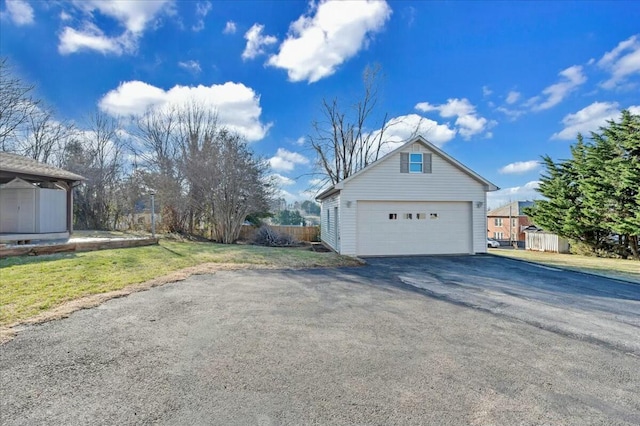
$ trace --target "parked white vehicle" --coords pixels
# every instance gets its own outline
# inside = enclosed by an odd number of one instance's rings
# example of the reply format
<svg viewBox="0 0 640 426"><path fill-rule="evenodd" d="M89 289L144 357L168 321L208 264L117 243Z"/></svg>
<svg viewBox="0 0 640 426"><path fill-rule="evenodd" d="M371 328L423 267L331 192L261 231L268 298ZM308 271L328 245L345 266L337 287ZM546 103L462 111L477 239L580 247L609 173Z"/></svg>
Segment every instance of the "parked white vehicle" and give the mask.
<svg viewBox="0 0 640 426"><path fill-rule="evenodd" d="M496 248L500 247L500 243L497 241L493 239L488 238L487 241L487 246L490 248Z"/></svg>

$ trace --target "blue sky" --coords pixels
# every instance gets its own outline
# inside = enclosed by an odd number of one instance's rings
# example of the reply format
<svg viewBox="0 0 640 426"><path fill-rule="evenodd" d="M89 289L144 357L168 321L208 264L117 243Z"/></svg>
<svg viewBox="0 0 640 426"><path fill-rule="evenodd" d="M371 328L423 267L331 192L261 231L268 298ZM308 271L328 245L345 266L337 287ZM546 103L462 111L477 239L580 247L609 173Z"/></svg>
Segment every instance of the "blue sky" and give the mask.
<svg viewBox="0 0 640 426"><path fill-rule="evenodd" d="M382 72L379 112L397 122L389 136L399 141L418 125L424 137L503 189L489 196L490 208L511 200L533 198L541 169L537 163L543 154L566 159L577 132L589 133L625 108L640 112L640 2L532 2L433 2L385 1L327 2L283 1L120 1L98 0L60 1L0 0L0 55L9 57L18 76L37 85L37 95L56 108L59 117L79 123L96 108L113 115L139 114L147 108L196 97L218 109L221 122L244 135L258 154L270 159L273 173L278 174L288 201L307 199L314 157L300 142L313 131L311 123L321 117L321 99L338 97L346 107L362 93L361 74L367 64L380 64Z"/></svg>

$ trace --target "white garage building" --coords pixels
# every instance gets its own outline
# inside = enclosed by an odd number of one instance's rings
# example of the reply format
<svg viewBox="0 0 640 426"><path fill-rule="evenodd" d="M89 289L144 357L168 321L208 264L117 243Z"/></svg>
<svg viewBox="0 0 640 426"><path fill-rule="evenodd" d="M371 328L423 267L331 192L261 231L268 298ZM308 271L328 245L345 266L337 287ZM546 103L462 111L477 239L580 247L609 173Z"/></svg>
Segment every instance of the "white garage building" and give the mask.
<svg viewBox="0 0 640 426"><path fill-rule="evenodd" d="M498 188L421 137L417 137L344 180L319 194L317 199L321 204L321 240L340 254L360 256L376 256L485 253L487 249L486 193Z"/></svg>

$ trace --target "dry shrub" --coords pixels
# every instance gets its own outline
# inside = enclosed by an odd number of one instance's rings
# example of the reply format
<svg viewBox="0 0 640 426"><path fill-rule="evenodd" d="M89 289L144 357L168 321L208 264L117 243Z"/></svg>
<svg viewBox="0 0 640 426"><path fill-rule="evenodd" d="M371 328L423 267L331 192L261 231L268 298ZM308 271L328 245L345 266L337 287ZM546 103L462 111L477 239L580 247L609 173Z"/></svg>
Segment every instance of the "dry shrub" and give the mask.
<svg viewBox="0 0 640 426"><path fill-rule="evenodd" d="M262 245L272 247L286 247L299 245L299 242L294 239L291 235L284 233L279 232L267 226L261 226L256 232L253 239L253 243L258 245Z"/></svg>

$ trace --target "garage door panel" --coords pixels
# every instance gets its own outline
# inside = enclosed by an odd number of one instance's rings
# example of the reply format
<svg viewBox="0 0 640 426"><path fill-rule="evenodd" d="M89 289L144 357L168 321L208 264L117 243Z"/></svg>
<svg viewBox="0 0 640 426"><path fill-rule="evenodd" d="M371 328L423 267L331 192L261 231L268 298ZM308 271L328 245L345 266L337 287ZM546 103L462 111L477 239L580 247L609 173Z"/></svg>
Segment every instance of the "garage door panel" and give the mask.
<svg viewBox="0 0 640 426"><path fill-rule="evenodd" d="M471 253L471 204L467 202L379 202L359 201L357 205L357 228L358 242L357 251L358 255L402 255ZM424 220L417 218L417 213L425 216ZM389 214L395 214L397 219L390 219ZM411 214L411 220L406 217L407 213Z"/></svg>

